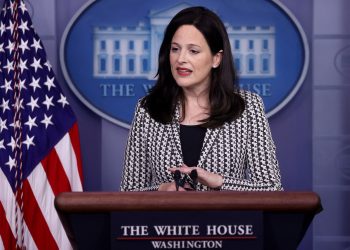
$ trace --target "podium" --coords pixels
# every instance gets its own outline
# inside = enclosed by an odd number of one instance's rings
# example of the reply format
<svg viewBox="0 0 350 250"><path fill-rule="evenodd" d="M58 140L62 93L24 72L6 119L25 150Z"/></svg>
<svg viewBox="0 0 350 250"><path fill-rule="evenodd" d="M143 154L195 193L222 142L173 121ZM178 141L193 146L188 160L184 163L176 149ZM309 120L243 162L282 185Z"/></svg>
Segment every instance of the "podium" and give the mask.
<svg viewBox="0 0 350 250"><path fill-rule="evenodd" d="M177 249L190 248L208 249L212 248L231 249L230 244L243 247L237 249L241 249L296 250L314 216L322 210L319 196L313 192L255 192L216 191L212 192L81 192L61 193L55 199L55 206L74 249L144 249L167 248Z"/></svg>

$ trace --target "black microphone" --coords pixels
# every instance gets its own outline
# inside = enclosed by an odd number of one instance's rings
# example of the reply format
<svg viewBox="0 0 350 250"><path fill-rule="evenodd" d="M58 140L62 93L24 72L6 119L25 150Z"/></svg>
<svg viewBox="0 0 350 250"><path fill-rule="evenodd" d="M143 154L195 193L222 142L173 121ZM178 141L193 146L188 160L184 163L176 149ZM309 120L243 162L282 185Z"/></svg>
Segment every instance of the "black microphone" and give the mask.
<svg viewBox="0 0 350 250"><path fill-rule="evenodd" d="M195 190L196 190L196 187L198 182L197 177L198 179L198 174L196 169L192 170L189 176L191 178L192 182L193 183L190 183L192 188Z"/></svg>
<svg viewBox="0 0 350 250"><path fill-rule="evenodd" d="M181 172L179 170L175 170L174 174L173 175L176 187L176 191L178 191L179 187L180 185L181 187Z"/></svg>

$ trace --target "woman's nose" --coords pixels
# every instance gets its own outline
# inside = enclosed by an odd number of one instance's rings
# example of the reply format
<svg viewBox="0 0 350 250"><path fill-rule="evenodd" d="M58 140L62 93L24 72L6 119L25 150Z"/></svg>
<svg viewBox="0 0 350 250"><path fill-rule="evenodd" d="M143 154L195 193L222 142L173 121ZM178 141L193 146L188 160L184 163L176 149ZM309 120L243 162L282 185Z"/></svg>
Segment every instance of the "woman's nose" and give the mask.
<svg viewBox="0 0 350 250"><path fill-rule="evenodd" d="M180 51L178 58L178 62L181 63L186 62L187 58L186 51L182 50L183 51Z"/></svg>

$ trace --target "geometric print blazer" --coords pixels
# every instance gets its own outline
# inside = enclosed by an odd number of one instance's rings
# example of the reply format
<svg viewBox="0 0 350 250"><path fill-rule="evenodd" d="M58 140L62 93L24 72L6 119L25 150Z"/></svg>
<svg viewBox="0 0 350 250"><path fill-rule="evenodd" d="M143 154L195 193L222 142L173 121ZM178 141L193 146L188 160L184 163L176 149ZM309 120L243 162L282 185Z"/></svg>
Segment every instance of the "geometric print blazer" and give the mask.
<svg viewBox="0 0 350 250"><path fill-rule="evenodd" d="M277 191L282 190L280 172L273 142L268 122L264 110L262 99L257 94L243 90L239 92L246 102L246 109L239 118L231 122L226 122L220 127L212 129L207 129L197 166L209 171L223 176L223 183L220 190L249 191ZM183 160L180 141L179 107L175 110L175 115L172 123L164 124L155 121L138 102L129 135L125 153L124 166L120 191L145 191L158 190L160 184L174 181L173 176L167 169L171 167L179 167L183 164ZM199 183L196 190L210 190L212 189Z"/></svg>

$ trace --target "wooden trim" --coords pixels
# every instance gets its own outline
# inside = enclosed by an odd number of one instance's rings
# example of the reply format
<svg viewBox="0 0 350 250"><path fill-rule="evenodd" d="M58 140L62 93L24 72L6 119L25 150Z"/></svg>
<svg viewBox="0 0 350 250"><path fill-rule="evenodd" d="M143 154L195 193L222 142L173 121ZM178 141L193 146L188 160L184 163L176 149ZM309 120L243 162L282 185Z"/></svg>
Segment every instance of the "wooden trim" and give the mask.
<svg viewBox="0 0 350 250"><path fill-rule="evenodd" d="M78 192L62 193L57 196L55 200L55 205L58 212L96 212L119 211L145 211L149 210L153 211L200 210L251 210L301 212L306 212L317 213L322 210L320 198L315 192L254 192L214 191L212 192Z"/></svg>

